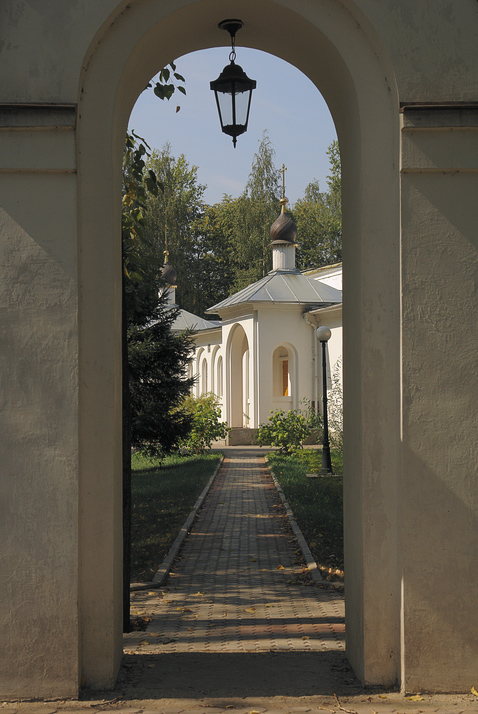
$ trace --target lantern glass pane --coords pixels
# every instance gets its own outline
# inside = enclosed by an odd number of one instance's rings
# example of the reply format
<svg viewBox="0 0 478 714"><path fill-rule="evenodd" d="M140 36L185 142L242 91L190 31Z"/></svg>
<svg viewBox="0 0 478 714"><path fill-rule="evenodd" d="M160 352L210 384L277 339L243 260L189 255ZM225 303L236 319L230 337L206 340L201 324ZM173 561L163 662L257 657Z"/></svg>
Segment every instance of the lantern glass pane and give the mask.
<svg viewBox="0 0 478 714"><path fill-rule="evenodd" d="M248 109L249 99L250 93L247 91L236 94L236 123L240 125L245 126L246 125Z"/></svg>
<svg viewBox="0 0 478 714"><path fill-rule="evenodd" d="M222 122L222 126L227 126L232 124L232 95L229 93L218 93L218 99L219 103Z"/></svg>

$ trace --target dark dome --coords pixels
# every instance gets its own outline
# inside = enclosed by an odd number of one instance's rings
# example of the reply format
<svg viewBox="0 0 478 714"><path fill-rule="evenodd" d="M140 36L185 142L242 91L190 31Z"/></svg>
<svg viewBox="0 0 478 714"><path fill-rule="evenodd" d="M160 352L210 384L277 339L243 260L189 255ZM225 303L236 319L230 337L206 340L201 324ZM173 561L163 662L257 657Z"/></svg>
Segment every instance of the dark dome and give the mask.
<svg viewBox="0 0 478 714"><path fill-rule="evenodd" d="M271 226L270 233L272 241L272 245L277 244L295 244L297 236L297 227L293 220L285 213L281 213Z"/></svg>
<svg viewBox="0 0 478 714"><path fill-rule="evenodd" d="M177 278L177 274L175 270L172 265L168 262L166 262L161 269L162 276L165 282L169 285L175 285Z"/></svg>

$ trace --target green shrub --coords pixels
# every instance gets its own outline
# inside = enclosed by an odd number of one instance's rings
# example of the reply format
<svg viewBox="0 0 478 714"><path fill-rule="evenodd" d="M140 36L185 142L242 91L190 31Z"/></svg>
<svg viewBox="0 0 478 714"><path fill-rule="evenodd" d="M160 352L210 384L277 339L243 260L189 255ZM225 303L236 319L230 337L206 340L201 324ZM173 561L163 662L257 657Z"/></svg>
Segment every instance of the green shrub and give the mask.
<svg viewBox="0 0 478 714"><path fill-rule="evenodd" d="M187 396L181 405L181 409L192 416L192 428L188 436L181 441L180 448L185 450L190 453L203 453L215 441L219 439L225 439L229 430L226 422L220 421L221 415L218 398L213 393L208 393L197 397Z"/></svg>
<svg viewBox="0 0 478 714"><path fill-rule="evenodd" d="M282 409L271 413L267 423L259 426L255 442L261 446L268 445L279 447L282 454L291 454L302 448L303 442L310 434L309 426L307 418L298 410L283 411Z"/></svg>

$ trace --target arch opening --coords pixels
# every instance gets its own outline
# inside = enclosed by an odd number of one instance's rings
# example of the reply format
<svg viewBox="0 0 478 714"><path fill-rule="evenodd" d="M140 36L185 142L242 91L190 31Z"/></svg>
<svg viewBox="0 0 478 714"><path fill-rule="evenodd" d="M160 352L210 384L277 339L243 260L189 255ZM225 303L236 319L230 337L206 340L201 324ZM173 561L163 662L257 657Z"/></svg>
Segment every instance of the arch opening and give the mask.
<svg viewBox="0 0 478 714"><path fill-rule="evenodd" d="M377 38L358 11L347 12L335 2L325 0L311 9L305 1L281 5L264 0L251 4L241 0L234 11L246 22L241 42L285 59L306 74L325 97L336 125L342 153L344 289L347 299L344 308L344 373L346 449L345 465L354 463L355 480L346 488L347 645L349 659L361 680L376 683L395 681L399 674L400 599L394 522L399 481L399 223L398 180L394 168L398 162L398 104L391 66ZM121 158L127 122L134 101L150 77L173 58L198 49L215 46L224 39L216 36L217 21L224 15L224 6L216 0L202 0L170 13L163 6L137 2L100 30L89 51L81 81L78 122L80 219L80 385L80 420L81 481L80 586L83 673L94 686L111 686L121 658L121 582L118 574L121 551L121 519L116 498L121 480L120 346L121 245L120 216ZM243 425L247 412L248 338L237 329L231 341L231 354L243 376L229 424ZM89 525L97 516L98 503L111 524L111 538L98 553ZM366 524L368 510L385 513L391 524L378 543ZM371 473L383 475L381 491L369 489L367 505L363 506L363 488ZM377 582L369 564L386 552L386 565ZM230 372L226 376L227 388L232 390Z"/></svg>

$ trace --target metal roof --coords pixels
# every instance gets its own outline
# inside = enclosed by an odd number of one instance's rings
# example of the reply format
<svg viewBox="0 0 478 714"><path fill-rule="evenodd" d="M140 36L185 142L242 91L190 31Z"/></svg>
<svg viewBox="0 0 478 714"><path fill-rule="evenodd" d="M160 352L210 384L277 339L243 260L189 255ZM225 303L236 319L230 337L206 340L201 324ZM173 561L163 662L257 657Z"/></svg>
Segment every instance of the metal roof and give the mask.
<svg viewBox="0 0 478 714"><path fill-rule="evenodd" d="M213 320L206 320L187 311L180 309L177 317L174 321L171 328L174 331L181 331L190 330L197 331L221 327L221 321Z"/></svg>
<svg viewBox="0 0 478 714"><path fill-rule="evenodd" d="M342 302L342 292L322 282L306 276L297 270L280 271L276 269L263 278L206 310L207 313L218 313L224 309L247 303L254 303L258 302L306 305L336 304Z"/></svg>

